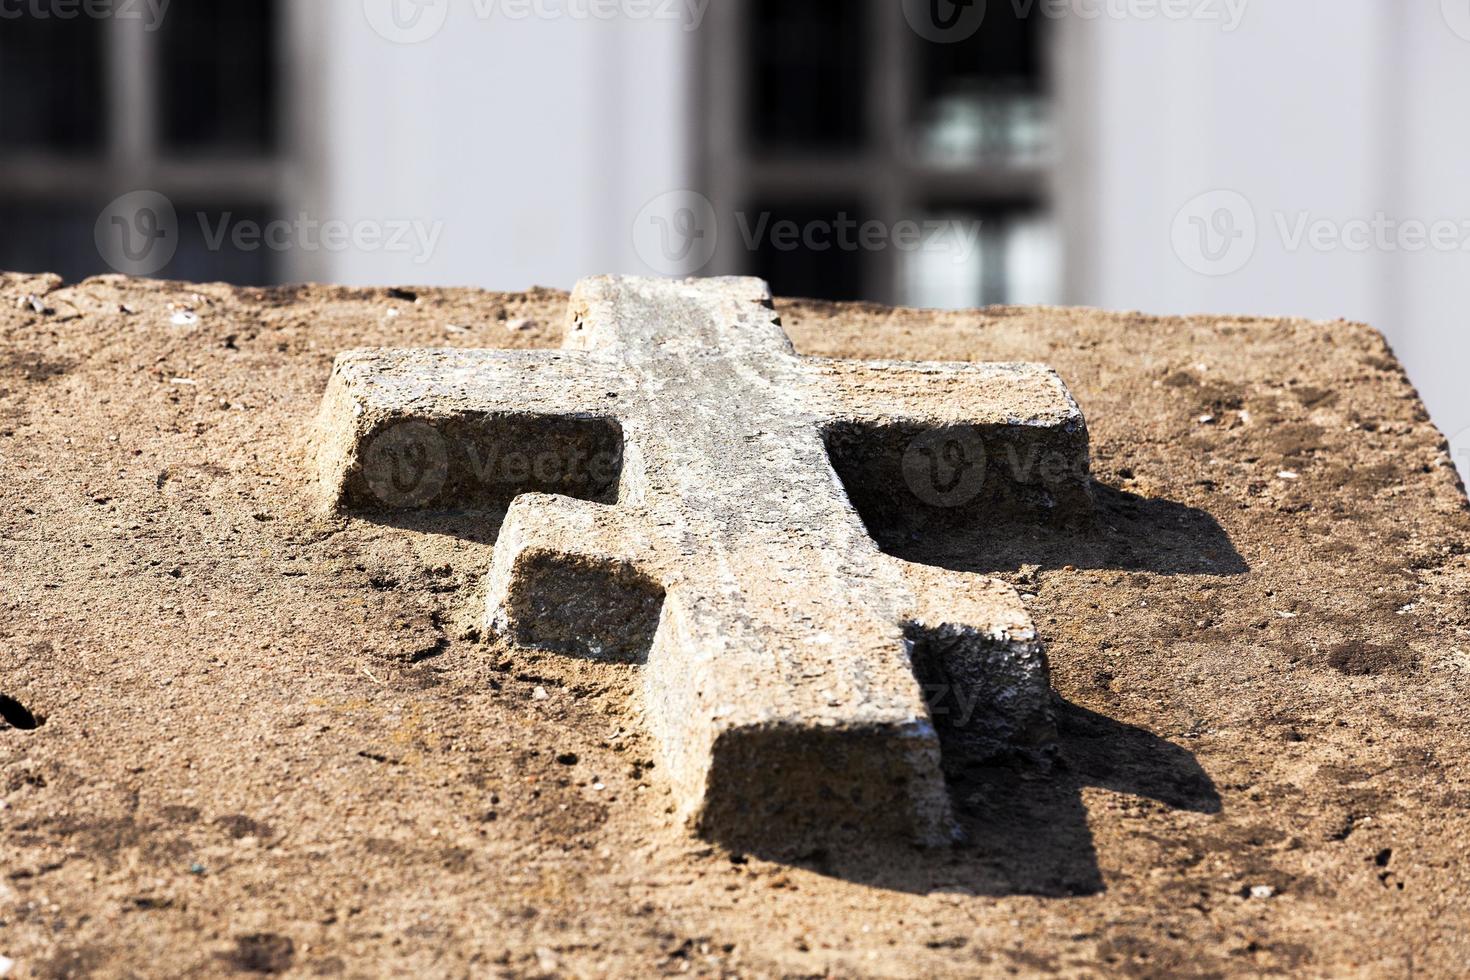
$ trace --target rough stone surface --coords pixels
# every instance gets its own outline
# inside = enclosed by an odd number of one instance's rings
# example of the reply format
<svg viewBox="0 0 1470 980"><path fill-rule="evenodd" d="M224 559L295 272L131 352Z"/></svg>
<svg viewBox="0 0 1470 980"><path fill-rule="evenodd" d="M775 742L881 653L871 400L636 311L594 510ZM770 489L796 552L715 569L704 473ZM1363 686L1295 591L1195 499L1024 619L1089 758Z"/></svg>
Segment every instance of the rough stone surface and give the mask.
<svg viewBox="0 0 1470 980"><path fill-rule="evenodd" d="M0 949L19 977L197 975L270 967L297 976L977 976L1459 976L1470 959L1470 516L1441 439L1379 334L1355 323L1008 308L946 313L776 300L795 349L815 358L1047 362L1064 378L1089 420L1097 525L1085 532L1027 520L895 530L884 550L923 566L999 578L1017 589L1047 648L1062 763L1047 775L944 751L955 816L974 846L826 848L782 860L695 841L670 816L674 802L640 713L642 667L537 650L478 633L499 515L398 512L343 520L314 507L305 443L338 353L354 348L501 347L548 353L562 345L566 293L296 286L265 290L104 278L66 286L52 277L0 276L0 695L0 906Z"/></svg>
<svg viewBox="0 0 1470 980"><path fill-rule="evenodd" d="M1086 516L1090 490L1083 416L1055 373L1038 365L874 364L798 357L781 328L764 283L751 279L673 281L603 277L584 281L572 295L563 353L368 350L341 355L325 398L319 458L328 503L367 510L510 502L488 579L488 627L522 644L591 656L643 660L646 713L682 815L704 835L752 847L811 845L843 830L898 833L934 845L956 836L926 694L952 694L968 709L953 735L993 750L1040 748L1054 737L1045 660L1034 628L1013 588L993 579L933 569L883 554L847 494L883 498L912 525L964 507L972 520L996 519L976 507L1025 495L1052 518ZM986 478L1007 490L984 494Z"/></svg>

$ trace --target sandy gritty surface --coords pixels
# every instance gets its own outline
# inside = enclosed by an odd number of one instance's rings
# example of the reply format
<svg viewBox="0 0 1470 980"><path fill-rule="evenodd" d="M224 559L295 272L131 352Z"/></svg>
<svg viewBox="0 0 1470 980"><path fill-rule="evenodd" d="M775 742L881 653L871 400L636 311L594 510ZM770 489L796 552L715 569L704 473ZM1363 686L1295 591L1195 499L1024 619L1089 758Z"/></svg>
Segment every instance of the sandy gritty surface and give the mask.
<svg viewBox="0 0 1470 980"><path fill-rule="evenodd" d="M946 760L970 843L940 852L834 846L779 860L710 848L669 825L667 797L640 722L635 667L589 663L483 642L471 629L499 518L456 515L383 523L314 513L304 445L335 353L362 345L551 347L559 344L564 294L297 287L269 290L101 279L63 288L52 279L0 276L0 694L0 950L17 976L216 976L244 971L309 976L748 976L1176 975L1455 976L1470 962L1470 609L1470 517L1440 437L1380 336L1361 325L1018 309L938 314L809 303L779 303L799 350L836 357L1047 361L1069 382L1092 426L1100 521L1091 534L1015 526L911 545L903 557L1001 576L1022 591L1052 656L1065 764L1053 773Z"/></svg>

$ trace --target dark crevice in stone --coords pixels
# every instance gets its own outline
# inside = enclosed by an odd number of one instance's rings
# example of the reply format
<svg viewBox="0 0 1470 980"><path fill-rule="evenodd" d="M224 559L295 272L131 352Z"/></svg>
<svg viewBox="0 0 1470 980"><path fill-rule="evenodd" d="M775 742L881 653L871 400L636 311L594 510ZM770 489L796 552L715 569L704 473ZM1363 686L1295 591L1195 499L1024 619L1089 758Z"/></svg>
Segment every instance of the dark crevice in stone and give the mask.
<svg viewBox="0 0 1470 980"><path fill-rule="evenodd" d="M360 460L345 482L343 506L350 511L373 513L397 511L503 511L521 494L546 492L609 505L617 501L623 461L623 430L613 418L470 412L431 422L412 418L384 419L364 441Z"/></svg>
<svg viewBox="0 0 1470 980"><path fill-rule="evenodd" d="M35 714L29 709L18 701L8 695L0 694L0 718L10 727L21 730L34 730L44 724L46 720L44 716Z"/></svg>
<svg viewBox="0 0 1470 980"><path fill-rule="evenodd" d="M981 526L1010 525L1084 526L1091 521L1092 501L1085 429L1073 433L1057 427L1025 427L1013 425L963 425L939 427L917 422L880 423L841 421L825 426L822 433L831 464L874 541L886 552L907 559L915 547Z"/></svg>

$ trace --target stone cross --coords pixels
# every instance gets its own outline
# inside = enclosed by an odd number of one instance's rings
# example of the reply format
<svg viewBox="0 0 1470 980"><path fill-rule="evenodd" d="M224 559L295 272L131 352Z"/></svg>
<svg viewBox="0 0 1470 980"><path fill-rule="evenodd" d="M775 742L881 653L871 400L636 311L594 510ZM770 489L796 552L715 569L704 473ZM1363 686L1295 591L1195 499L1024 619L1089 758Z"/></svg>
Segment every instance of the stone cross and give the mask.
<svg viewBox="0 0 1470 980"><path fill-rule="evenodd" d="M1051 734L1048 670L1033 625L1014 590L996 580L902 561L881 550L873 534L996 519L1018 508L1061 516L1088 508L1087 430L1078 407L1054 372L1036 365L849 361L796 356L761 280L739 278L678 281L603 277L578 284L561 351L358 350L337 358L324 403L317 460L329 505L349 511L507 509L489 572L486 626L520 644L579 655L641 662L647 720L681 813L700 834L728 842L816 838L839 826L873 834L895 832L931 845L952 839L953 824L940 762L940 729L988 748L1039 748ZM970 708L963 726L928 709L942 690Z"/></svg>

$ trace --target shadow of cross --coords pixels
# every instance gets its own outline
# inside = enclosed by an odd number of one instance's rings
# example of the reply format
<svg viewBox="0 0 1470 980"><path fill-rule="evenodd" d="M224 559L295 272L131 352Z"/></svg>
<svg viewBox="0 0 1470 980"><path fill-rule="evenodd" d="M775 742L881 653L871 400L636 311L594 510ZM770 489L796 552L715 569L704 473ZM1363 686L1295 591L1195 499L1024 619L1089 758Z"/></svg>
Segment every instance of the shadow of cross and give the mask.
<svg viewBox="0 0 1470 980"><path fill-rule="evenodd" d="M938 844L956 832L925 692L942 687L970 706L961 735L971 745L1037 750L1054 737L1046 663L1031 621L1012 588L994 579L906 562L879 550L848 490L904 506L921 520L975 520L997 507L1032 506L1067 514L1090 507L1086 428L1078 407L1054 372L1036 365L864 362L798 357L782 329L763 281L741 278L680 281L599 277L581 282L572 296L564 350L364 350L339 356L326 395L319 463L330 505L355 511L508 506L489 574L487 626L521 644L589 656L641 661L647 718L682 815L701 834L727 843L818 840L839 827Z"/></svg>

